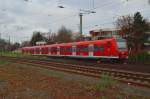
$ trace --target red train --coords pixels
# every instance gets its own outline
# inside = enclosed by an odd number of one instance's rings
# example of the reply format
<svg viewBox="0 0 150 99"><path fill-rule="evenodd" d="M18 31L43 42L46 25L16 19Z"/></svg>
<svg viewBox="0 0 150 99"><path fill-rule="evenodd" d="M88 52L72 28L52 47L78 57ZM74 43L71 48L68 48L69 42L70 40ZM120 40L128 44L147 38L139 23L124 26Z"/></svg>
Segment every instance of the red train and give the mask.
<svg viewBox="0 0 150 99"><path fill-rule="evenodd" d="M70 43L63 43L59 44L45 45L39 46L25 47L21 48L22 53L25 54L40 55L57 56L69 57L84 58L104 59L121 59L126 59L128 58L128 54L126 42L124 39L119 39L109 38L107 39L91 41L74 42Z"/></svg>

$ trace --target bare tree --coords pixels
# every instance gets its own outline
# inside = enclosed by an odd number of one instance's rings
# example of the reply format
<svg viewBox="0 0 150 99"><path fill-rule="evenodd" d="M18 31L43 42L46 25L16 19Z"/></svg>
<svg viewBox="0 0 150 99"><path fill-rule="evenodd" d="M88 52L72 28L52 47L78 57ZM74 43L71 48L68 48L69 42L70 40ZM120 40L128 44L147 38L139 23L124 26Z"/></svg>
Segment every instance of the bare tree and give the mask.
<svg viewBox="0 0 150 99"><path fill-rule="evenodd" d="M35 46L36 44L36 42L41 41L47 41L47 40L42 34L41 36L41 32L35 32L37 31L33 32L33 35L30 41L30 45Z"/></svg>
<svg viewBox="0 0 150 99"><path fill-rule="evenodd" d="M48 38L48 44L53 44L57 42L57 34L55 33L51 33Z"/></svg>
<svg viewBox="0 0 150 99"><path fill-rule="evenodd" d="M136 49L135 49L137 53L141 52L141 50L142 50L144 46L144 42L146 42L148 38L147 39L147 34L146 33L149 29L149 25L148 20L144 19L142 15L141 16L140 12L136 12L134 15L133 29L134 41L134 45Z"/></svg>
<svg viewBox="0 0 150 99"><path fill-rule="evenodd" d="M135 16L126 15L128 16L123 16L117 19L116 23L116 27L120 29L121 29L121 34L120 34L123 38L127 39L128 44L128 48L131 48L137 52L137 53L141 51L139 50L141 50L143 45L144 45L145 40L147 39L145 31L146 32L149 28L148 21L144 19L140 13L138 12L133 15Z"/></svg>
<svg viewBox="0 0 150 99"><path fill-rule="evenodd" d="M17 42L11 45L11 51L15 51L16 50L20 47L20 43L17 43Z"/></svg>
<svg viewBox="0 0 150 99"><path fill-rule="evenodd" d="M133 30L132 26L133 28L133 20L134 22L133 16L127 15L128 16L123 16L117 19L116 24L117 28L121 29L121 34L120 34L123 38L127 38L132 35Z"/></svg>
<svg viewBox="0 0 150 99"><path fill-rule="evenodd" d="M2 51L6 50L6 46L9 44L3 39L0 39L0 51Z"/></svg>
<svg viewBox="0 0 150 99"><path fill-rule="evenodd" d="M57 40L56 38L57 43L63 43L72 42L73 41L72 38L72 31L71 30L66 28L63 26L58 30L57 38L56 36Z"/></svg>
<svg viewBox="0 0 150 99"><path fill-rule="evenodd" d="M30 41L25 41L21 43L21 47L31 46L30 45Z"/></svg>

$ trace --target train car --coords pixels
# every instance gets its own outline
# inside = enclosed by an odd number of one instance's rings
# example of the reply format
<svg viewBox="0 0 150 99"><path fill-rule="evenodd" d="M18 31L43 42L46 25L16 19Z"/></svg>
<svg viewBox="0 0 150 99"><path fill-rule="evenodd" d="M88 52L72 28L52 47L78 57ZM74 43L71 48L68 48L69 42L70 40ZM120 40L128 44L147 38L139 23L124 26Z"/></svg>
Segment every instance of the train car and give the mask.
<svg viewBox="0 0 150 99"><path fill-rule="evenodd" d="M128 54L126 40L122 39L118 39L111 38L107 39L91 41L86 41L78 42L66 43L58 44L46 45L38 46L26 47L22 48L22 54L29 53L33 55L44 55L62 57L60 56L67 57L85 58L100 59L117 59L121 60L122 59L126 59L128 58Z"/></svg>

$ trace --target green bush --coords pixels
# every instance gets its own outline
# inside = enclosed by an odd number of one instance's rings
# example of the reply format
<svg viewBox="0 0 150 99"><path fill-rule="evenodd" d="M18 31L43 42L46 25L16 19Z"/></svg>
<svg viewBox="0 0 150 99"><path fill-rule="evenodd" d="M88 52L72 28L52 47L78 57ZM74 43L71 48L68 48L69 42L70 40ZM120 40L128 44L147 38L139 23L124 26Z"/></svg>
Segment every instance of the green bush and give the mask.
<svg viewBox="0 0 150 99"><path fill-rule="evenodd" d="M137 55L132 56L134 55L130 55L128 61L132 63L133 62L147 63L150 63L150 54L146 53L148 52L144 52Z"/></svg>
<svg viewBox="0 0 150 99"><path fill-rule="evenodd" d="M1 53L0 51L0 55L3 56L18 57L22 55L22 54L18 52L5 51L2 51Z"/></svg>
<svg viewBox="0 0 150 99"><path fill-rule="evenodd" d="M117 85L117 81L111 78L110 76L102 74L101 77L100 81L96 86L96 90L99 91L104 91L108 89L116 86Z"/></svg>

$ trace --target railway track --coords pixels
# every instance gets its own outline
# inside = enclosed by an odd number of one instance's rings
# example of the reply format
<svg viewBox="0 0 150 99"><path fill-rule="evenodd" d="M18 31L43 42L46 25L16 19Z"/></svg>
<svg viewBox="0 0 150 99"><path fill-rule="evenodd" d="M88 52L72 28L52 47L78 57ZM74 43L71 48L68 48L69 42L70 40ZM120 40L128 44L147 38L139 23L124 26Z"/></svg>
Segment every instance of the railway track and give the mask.
<svg viewBox="0 0 150 99"><path fill-rule="evenodd" d="M0 60L5 60L21 64L24 63L22 64L27 64L43 68L56 70L68 72L73 73L89 76L93 77L100 78L100 75L103 74L108 75L114 79L125 83L129 83L133 85L140 86L142 86L150 88L150 74L148 73L133 72L125 71L121 70L109 69L98 67L92 67L91 65L91 67L83 65L76 65L64 63L52 62L45 61L41 61L34 59L30 60L32 59L23 58L9 57L0 57Z"/></svg>
<svg viewBox="0 0 150 99"><path fill-rule="evenodd" d="M91 66L94 67L99 67L109 69L114 69L115 67L115 70L122 70L126 71L139 72L146 73L150 73L150 69L149 65L139 64L131 64L125 63L126 64L121 63L123 64L119 63L112 63L108 61L104 63L105 62L101 62L97 60L91 60L93 61L89 60L86 60L66 58L62 58L58 57L59 58L54 57L56 58L52 57L48 57L44 56L46 57L43 56L41 59L41 56L33 56L31 57L26 57L28 60L29 58L32 59L42 61L54 62L65 63L73 65L83 65L91 67Z"/></svg>

